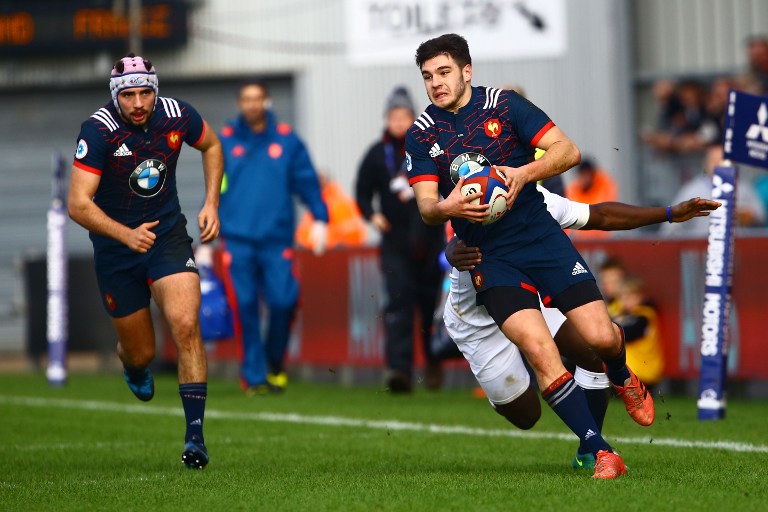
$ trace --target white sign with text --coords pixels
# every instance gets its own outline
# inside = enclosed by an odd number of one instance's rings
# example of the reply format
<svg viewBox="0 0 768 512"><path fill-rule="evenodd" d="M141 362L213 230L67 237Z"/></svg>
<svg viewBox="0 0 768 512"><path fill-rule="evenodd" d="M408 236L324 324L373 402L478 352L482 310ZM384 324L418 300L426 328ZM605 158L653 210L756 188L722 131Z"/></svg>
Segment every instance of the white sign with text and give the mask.
<svg viewBox="0 0 768 512"><path fill-rule="evenodd" d="M370 65L414 63L415 50L422 42L446 33L457 33L467 39L473 60L508 59L524 59L562 56L566 50L566 7L564 0L346 0L346 13L347 55L350 62L356 65Z"/></svg>

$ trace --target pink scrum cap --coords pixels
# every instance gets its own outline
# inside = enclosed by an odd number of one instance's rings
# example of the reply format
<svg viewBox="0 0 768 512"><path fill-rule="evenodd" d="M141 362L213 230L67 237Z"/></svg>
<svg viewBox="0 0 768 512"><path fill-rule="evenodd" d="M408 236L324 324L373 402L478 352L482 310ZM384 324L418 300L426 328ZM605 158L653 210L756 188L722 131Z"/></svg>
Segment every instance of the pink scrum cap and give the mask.
<svg viewBox="0 0 768 512"><path fill-rule="evenodd" d="M159 81L157 77L155 68L150 61L131 53L116 62L111 72L110 82L110 90L113 101L119 111L119 106L117 97L120 91L131 88L141 88L148 87L153 88L157 97Z"/></svg>

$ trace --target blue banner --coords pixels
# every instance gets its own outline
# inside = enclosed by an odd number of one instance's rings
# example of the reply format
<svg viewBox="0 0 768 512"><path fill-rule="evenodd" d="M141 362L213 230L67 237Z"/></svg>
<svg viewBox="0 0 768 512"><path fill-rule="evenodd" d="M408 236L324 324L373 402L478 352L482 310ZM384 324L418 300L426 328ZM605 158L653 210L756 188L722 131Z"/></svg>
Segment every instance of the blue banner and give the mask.
<svg viewBox="0 0 768 512"><path fill-rule="evenodd" d="M724 122L724 157L735 162L768 169L768 96L756 96L732 89L729 93L728 105Z"/></svg>
<svg viewBox="0 0 768 512"><path fill-rule="evenodd" d="M736 196L737 168L733 166L720 166L715 169L712 187L712 198L722 203L721 207L710 214L708 243L705 267L705 289L701 331L701 357L698 408L698 417L702 420L722 419L725 415L727 358L729 341L728 322L730 313L733 264L734 228Z"/></svg>

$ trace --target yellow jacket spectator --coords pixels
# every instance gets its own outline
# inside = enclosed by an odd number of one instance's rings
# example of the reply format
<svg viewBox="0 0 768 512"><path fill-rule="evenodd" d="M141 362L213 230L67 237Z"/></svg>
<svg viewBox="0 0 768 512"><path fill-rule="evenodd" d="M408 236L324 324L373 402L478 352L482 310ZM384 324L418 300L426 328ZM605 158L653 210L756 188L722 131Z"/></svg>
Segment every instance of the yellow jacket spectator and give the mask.
<svg viewBox="0 0 768 512"><path fill-rule="evenodd" d="M653 306L646 302L643 281L635 276L626 280L622 286L620 297L623 311L615 320L624 330L626 347L627 363L633 370L641 381L650 386L658 383L663 378L664 360L663 348L659 334L657 312Z"/></svg>

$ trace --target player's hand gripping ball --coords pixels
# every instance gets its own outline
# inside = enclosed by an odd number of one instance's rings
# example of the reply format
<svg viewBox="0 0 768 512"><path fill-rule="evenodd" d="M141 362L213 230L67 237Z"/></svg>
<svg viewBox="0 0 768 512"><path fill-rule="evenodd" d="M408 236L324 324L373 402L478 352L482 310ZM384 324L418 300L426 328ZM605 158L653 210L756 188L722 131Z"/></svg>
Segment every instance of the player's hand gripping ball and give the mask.
<svg viewBox="0 0 768 512"><path fill-rule="evenodd" d="M460 176L465 176L465 180L460 192L465 196L481 192L483 196L472 201L472 204L488 204L490 207L488 217L481 223L484 225L492 224L501 218L507 210L506 195L508 191L505 175L494 166L484 166Z"/></svg>

